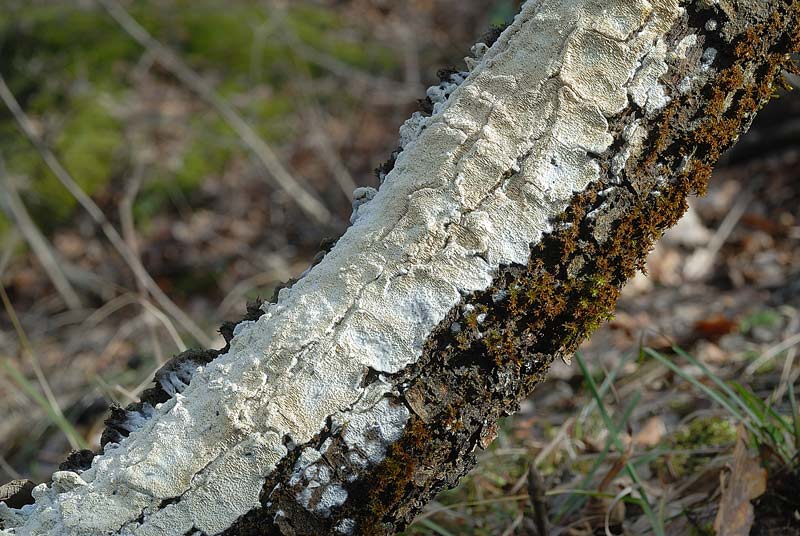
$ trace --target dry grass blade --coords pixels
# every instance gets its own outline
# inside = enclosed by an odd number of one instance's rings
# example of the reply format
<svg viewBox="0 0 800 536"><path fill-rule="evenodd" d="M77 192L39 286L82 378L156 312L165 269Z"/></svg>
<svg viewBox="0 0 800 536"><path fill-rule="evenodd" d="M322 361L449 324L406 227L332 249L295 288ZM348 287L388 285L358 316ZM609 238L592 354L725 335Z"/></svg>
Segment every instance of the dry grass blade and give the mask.
<svg viewBox="0 0 800 536"><path fill-rule="evenodd" d="M319 223L326 224L331 220L331 215L327 208L313 195L303 188L286 169L270 146L255 132L233 108L230 104L223 99L197 74L190 68L174 53L154 38L119 4L113 0L97 0L114 20L135 40L151 54L161 64L168 69L186 86L206 101L224 119L270 174L277 184L282 189L292 198L305 213Z"/></svg>
<svg viewBox="0 0 800 536"><path fill-rule="evenodd" d="M770 397L771 405L775 405L781 402L788 387L792 387L790 381L792 373L795 369L795 361L797 354L797 346L792 346L787 352L778 386ZM788 332L796 332L800 326L800 316L795 312L791 317L788 328Z"/></svg>
<svg viewBox="0 0 800 536"><path fill-rule="evenodd" d="M11 378L15 384L25 392L41 409L47 413L51 420L65 435L72 449L87 448L85 441L63 414L44 374L27 336L17 316L3 285L0 283L0 298L19 338L22 353L26 356L39 384L44 396L40 394L21 372L13 366L10 359L4 357L0 361L0 365Z"/></svg>
<svg viewBox="0 0 800 536"><path fill-rule="evenodd" d="M0 97L11 112L21 129L40 154L46 164L65 188L70 192L84 209L101 228L104 234L130 267L139 281L144 285L160 306L172 316L203 345L209 347L213 344L213 340L193 321L161 290L142 264L138 257L132 252L119 233L95 202L84 192L51 151L38 137L30 121L9 89L2 75L0 75Z"/></svg>
<svg viewBox="0 0 800 536"><path fill-rule="evenodd" d="M131 176L126 186L124 194L119 206L119 211L123 237L128 246L135 256L140 257L139 244L134 222L133 207L137 195L143 182L144 168L139 159L137 159ZM165 360L153 323L147 323L147 330L151 346L158 363L163 364ZM147 291L141 281L137 280L137 284L140 302L147 303Z"/></svg>
<svg viewBox="0 0 800 536"><path fill-rule="evenodd" d="M20 238L17 230L12 228L5 236L2 255L0 255L0 276L2 276L12 257L15 249L20 241Z"/></svg>
<svg viewBox="0 0 800 536"><path fill-rule="evenodd" d="M38 259L57 291L69 309L80 309L82 304L79 296L60 267L62 263L57 258L52 248L30 216L21 198L6 173L2 161L0 161L0 200L10 216Z"/></svg>
<svg viewBox="0 0 800 536"><path fill-rule="evenodd" d="M785 351L790 349L800 343L800 333L796 333L770 348L753 361L744 371L749 375L754 374L757 370L771 359Z"/></svg>

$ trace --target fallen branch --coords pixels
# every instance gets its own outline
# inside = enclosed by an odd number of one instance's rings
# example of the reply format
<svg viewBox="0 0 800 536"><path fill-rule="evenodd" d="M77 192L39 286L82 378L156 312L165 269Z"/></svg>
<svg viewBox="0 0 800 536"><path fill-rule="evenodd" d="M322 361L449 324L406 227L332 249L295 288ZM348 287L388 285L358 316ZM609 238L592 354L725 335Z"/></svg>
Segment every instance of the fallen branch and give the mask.
<svg viewBox="0 0 800 536"><path fill-rule="evenodd" d="M401 152L386 166L380 191L362 191L350 227L329 253L297 282L278 293L276 302L251 307L242 323L222 327L228 345L220 351L187 351L156 373L156 386L142 394L140 403L112 411L101 452L88 464L72 460L51 481L32 490L36 503L21 510L0 507L7 534L388 534L404 528L436 493L455 484L475 463L475 451L492 443L498 418L513 412L544 375L553 359L566 356L612 312L622 284L640 268L652 243L685 212L687 195L703 190L717 158L744 131L789 63L788 51L800 48L800 3L796 0L693 2L629 0L529 1L492 46L477 45L467 73L443 73L443 83L428 90L430 117L417 113L401 128Z"/></svg>

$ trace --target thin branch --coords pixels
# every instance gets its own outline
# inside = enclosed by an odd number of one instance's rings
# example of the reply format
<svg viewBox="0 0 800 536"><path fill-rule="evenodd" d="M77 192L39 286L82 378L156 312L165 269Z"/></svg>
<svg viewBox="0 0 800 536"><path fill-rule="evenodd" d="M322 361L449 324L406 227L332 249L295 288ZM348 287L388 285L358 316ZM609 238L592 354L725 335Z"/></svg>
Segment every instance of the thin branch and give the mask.
<svg viewBox="0 0 800 536"><path fill-rule="evenodd" d="M72 310L80 309L83 305L80 298L61 268L62 264L55 254L47 240L40 231L30 216L16 189L5 173L4 167L0 161L0 199L4 208L28 243L59 294L68 308Z"/></svg>
<svg viewBox="0 0 800 536"><path fill-rule="evenodd" d="M119 212L123 238L135 256L140 259L139 241L136 232L133 213L133 205L143 182L144 172L144 166L140 159L135 159L132 173L126 185L124 194L119 206ZM146 325L151 346L158 362L162 364L165 360L153 323L148 322ZM147 301L147 289L137 280L138 291L141 303ZM145 310L149 314L149 309Z"/></svg>
<svg viewBox="0 0 800 536"><path fill-rule="evenodd" d="M107 238L133 271L136 276L148 290L158 304L173 317L204 346L211 346L214 341L166 295L155 282L136 255L131 251L118 232L94 201L85 193L59 161L54 154L38 137L33 126L8 87L1 73L0 76L0 97L8 108L24 133L40 154L46 164L62 184L76 199L102 230Z"/></svg>
<svg viewBox="0 0 800 536"><path fill-rule="evenodd" d="M168 69L185 85L203 99L218 112L267 170L279 187L295 200L301 209L318 223L325 224L331 220L331 215L327 208L313 195L303 188L287 170L271 147L247 124L243 118L196 73L173 52L150 35L120 4L113 0L97 0L109 14L133 39L150 52L164 67Z"/></svg>

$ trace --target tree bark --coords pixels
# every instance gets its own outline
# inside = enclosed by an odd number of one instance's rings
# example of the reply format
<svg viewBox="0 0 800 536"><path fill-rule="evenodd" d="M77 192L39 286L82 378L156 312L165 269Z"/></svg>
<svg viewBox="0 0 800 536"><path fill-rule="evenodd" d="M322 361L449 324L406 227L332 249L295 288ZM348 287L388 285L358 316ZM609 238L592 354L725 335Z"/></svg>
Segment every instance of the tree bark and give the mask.
<svg viewBox="0 0 800 536"><path fill-rule="evenodd" d="M531 0L488 50L476 44L468 73L442 72L443 84L429 89L426 110L433 115L416 114L402 127L400 148L381 172L380 190L357 189L353 224L321 261L272 302L251 308L243 322L222 327L228 344L222 350L192 351L179 355L156 375L156 383L136 406L113 410L99 455L76 454L48 484L33 488L34 504L18 510L0 504L1 534L231 534L390 534L407 526L429 498L454 484L475 464L475 451L493 441L497 418L512 413L543 377L553 359L566 358L593 329L611 315L622 284L640 268L653 242L685 212L687 195L703 192L713 164L747 127L800 46L800 0L705 0L678 4L676 0Z"/></svg>

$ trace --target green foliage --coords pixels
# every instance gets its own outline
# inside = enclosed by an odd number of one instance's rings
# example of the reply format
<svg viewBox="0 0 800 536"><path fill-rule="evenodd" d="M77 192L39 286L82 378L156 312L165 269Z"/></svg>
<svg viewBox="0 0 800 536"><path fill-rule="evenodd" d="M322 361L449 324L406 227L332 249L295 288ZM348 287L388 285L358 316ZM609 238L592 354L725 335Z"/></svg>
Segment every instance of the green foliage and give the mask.
<svg viewBox="0 0 800 536"><path fill-rule="evenodd" d="M0 212L0 237L5 235L5 234L11 227L11 223L8 219L4 212Z"/></svg>
<svg viewBox="0 0 800 536"><path fill-rule="evenodd" d="M28 115L41 127L42 136L77 182L91 195L108 189L116 177L125 177L127 126L112 114L111 107L124 109L130 100L131 81L128 76L143 56L144 51L99 5L48 1L31 5L27 2L9 2L0 25L0 60L7 83ZM294 43L299 42L323 56L356 69L382 73L399 65L396 55L385 47L368 42L351 22L343 20L334 11L318 6L292 6L285 10L274 10L255 0L240 0L223 5L209 0L165 2L144 0L130 5L131 15L151 34L172 49L203 76L219 82L217 90L228 99L234 97L241 113L267 141L279 142L285 139L290 119L303 104L297 90L298 71L313 77L327 73L304 58ZM232 158L246 155L241 143L210 107L200 120L191 120L183 154L160 163L149 172L135 209L137 217L149 217L167 208L176 196L188 196L207 179L221 176ZM0 111L0 146L10 172L29 181L23 193L37 222L47 229L72 216L77 204L41 161L41 157L21 134L9 114ZM0 232L8 225L0 219ZM180 84L167 75L166 82ZM268 91L252 89L267 85Z"/></svg>
<svg viewBox="0 0 800 536"><path fill-rule="evenodd" d="M642 351L665 365L679 376L699 389L728 412L733 417L744 424L758 444L769 448L781 458L787 467L797 455L799 433L796 408L797 403L792 388L790 394L793 413L791 418L780 415L766 402L737 382L726 383L701 362L680 348L673 347L675 353L702 371L705 377L711 381L714 387L709 387L675 364L671 359L648 347Z"/></svg>
<svg viewBox="0 0 800 536"><path fill-rule="evenodd" d="M499 2L490 10L489 14L490 24L494 26L506 24L512 21L518 10L516 4L513 0L503 0Z"/></svg>
<svg viewBox="0 0 800 536"><path fill-rule="evenodd" d="M676 476L683 476L691 474L714 458L714 454L695 453L691 452L707 448L732 446L736 438L736 428L727 418L717 417L700 417L679 428L668 441L668 452L672 452L668 457L671 470ZM653 465L660 468L662 460L656 460Z"/></svg>
<svg viewBox="0 0 800 536"><path fill-rule="evenodd" d="M616 426L604 404L602 395L590 373L582 356L579 352L575 354L575 358L589 386L590 391L603 419L608 431L610 441L606 447L607 450L611 442L619 452L624 452L625 448L620 435L622 424ZM625 465L625 471L631 479L639 488L638 492L639 498L638 503L651 523L651 527L657 536L661 536L665 534L662 521L656 514L645 491L642 481L633 463L628 461ZM641 393L637 393L629 403L626 412L628 416L638 402Z"/></svg>
<svg viewBox="0 0 800 536"><path fill-rule="evenodd" d="M65 118L65 123L55 143L55 150L60 156L63 165L68 169L75 180L87 194L92 195L102 188L108 181L111 176L116 154L124 140L121 122L112 116L107 108L101 104L102 94L91 94L71 100L69 110ZM35 185L35 191L47 204L48 208L56 210L58 219L67 217L77 203L65 190L51 173L42 174L42 179Z"/></svg>
<svg viewBox="0 0 800 536"><path fill-rule="evenodd" d="M753 313L742 320L739 325L739 329L741 332L746 334L751 332L756 327L773 328L779 326L782 320L782 316L779 311L771 309L764 309Z"/></svg>

